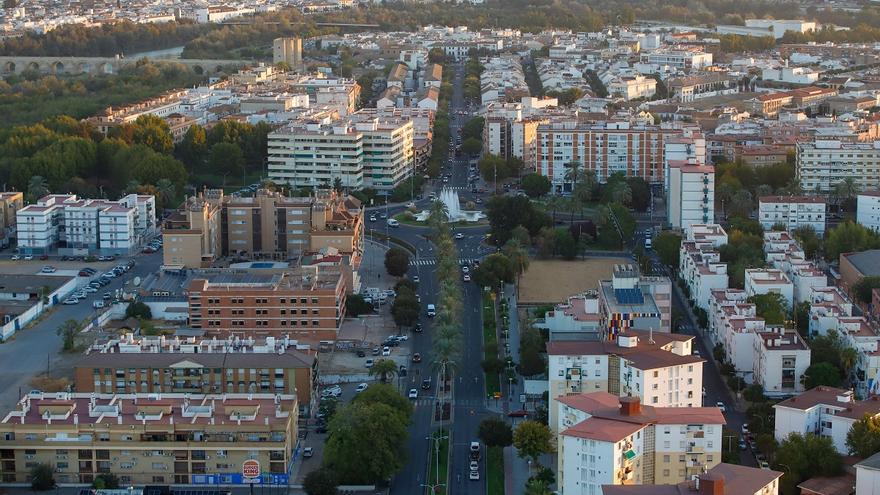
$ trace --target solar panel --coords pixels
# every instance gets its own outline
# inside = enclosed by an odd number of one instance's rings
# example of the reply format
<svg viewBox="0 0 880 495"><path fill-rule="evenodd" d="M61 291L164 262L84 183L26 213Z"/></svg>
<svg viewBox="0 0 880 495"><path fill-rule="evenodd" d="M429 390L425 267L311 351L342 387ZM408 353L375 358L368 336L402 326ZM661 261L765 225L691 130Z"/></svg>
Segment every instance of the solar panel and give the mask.
<svg viewBox="0 0 880 495"><path fill-rule="evenodd" d="M641 290L637 288L631 289L614 289L615 297L617 300L618 304L627 305L639 305L644 303L644 298Z"/></svg>

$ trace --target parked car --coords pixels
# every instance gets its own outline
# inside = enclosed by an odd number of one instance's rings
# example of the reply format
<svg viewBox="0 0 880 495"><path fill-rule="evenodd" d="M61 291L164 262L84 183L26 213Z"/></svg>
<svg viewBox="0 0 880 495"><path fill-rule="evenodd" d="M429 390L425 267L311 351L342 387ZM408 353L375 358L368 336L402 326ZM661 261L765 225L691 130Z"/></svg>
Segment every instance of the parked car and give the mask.
<svg viewBox="0 0 880 495"><path fill-rule="evenodd" d="M366 383L361 383L356 387L355 392L356 393L360 393L364 391L368 388L368 384Z"/></svg>
<svg viewBox="0 0 880 495"><path fill-rule="evenodd" d="M390 356L391 352L391 351L390 347L386 346L384 346L382 352L382 356Z"/></svg>
<svg viewBox="0 0 880 495"><path fill-rule="evenodd" d="M342 393L342 388L338 385L334 385L324 389L321 393L321 398L332 397L339 397Z"/></svg>
<svg viewBox="0 0 880 495"><path fill-rule="evenodd" d="M719 401L716 403L716 407L717 407L722 411L720 412L724 413L726 412L726 408L723 402Z"/></svg>
<svg viewBox="0 0 880 495"><path fill-rule="evenodd" d="M409 390L408 397L410 399L417 399L418 397L418 390L414 388L413 388Z"/></svg>
<svg viewBox="0 0 880 495"><path fill-rule="evenodd" d="M41 268L41 273L53 273L57 271L57 269L53 266L46 265Z"/></svg>
<svg viewBox="0 0 880 495"><path fill-rule="evenodd" d="M313 457L314 453L313 448L311 447L305 447L303 450L303 458L309 458Z"/></svg>
<svg viewBox="0 0 880 495"><path fill-rule="evenodd" d="M365 362L365 366L366 368L370 368L373 366L374 362L374 360L372 359L367 359Z"/></svg>
<svg viewBox="0 0 880 495"><path fill-rule="evenodd" d="M420 353L417 352L413 354L411 360L414 363L420 363L422 359Z"/></svg>

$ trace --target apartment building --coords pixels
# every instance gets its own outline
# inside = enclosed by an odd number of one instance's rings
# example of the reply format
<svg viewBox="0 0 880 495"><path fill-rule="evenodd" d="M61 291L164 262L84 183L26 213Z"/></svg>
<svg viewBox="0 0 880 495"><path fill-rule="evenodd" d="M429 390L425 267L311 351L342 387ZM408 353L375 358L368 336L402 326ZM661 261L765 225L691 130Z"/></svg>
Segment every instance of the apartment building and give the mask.
<svg viewBox="0 0 880 495"><path fill-rule="evenodd" d="M764 294L775 293L781 294L786 300L788 305L788 309L791 309L794 299L793 290L793 284L789 278L782 270L776 269L746 269L744 286L747 296L764 295Z"/></svg>
<svg viewBox="0 0 880 495"><path fill-rule="evenodd" d="M669 278L640 276L637 267L632 265L614 265L612 279L599 281L599 305L601 326L604 330L603 339L613 341L619 332L632 328L651 329L657 332L671 333L671 282Z"/></svg>
<svg viewBox="0 0 880 495"><path fill-rule="evenodd" d="M814 191L825 194L830 193L836 185L848 178L853 179L860 190L869 191L880 188L880 141L853 143L849 143L836 140L821 140L817 139L811 142L801 142L797 144L797 168L801 186L806 191Z"/></svg>
<svg viewBox="0 0 880 495"><path fill-rule="evenodd" d="M604 342L585 340L566 340L552 341L547 344L549 363L549 425L556 429L556 402L559 397L596 392L606 392L619 396L638 396L644 403L659 407L691 407L701 405L702 377L703 360L698 356L692 355L693 337L680 334L663 334L640 330L629 330L618 335L616 341Z"/></svg>
<svg viewBox="0 0 880 495"><path fill-rule="evenodd" d="M880 191L864 191L858 193L857 200L857 212L856 221L861 225L876 232L880 232Z"/></svg>
<svg viewBox="0 0 880 495"><path fill-rule="evenodd" d="M721 72L707 72L692 75L670 78L667 83L670 98L682 102L691 102L698 98L712 96L722 93L736 91L737 87L737 80L733 77Z"/></svg>
<svg viewBox="0 0 880 495"><path fill-rule="evenodd" d="M666 160L665 148L667 141L687 134L690 130L666 125L659 126L642 124L636 125L621 121L610 121L588 124L558 121L538 126L535 152L537 173L549 178L558 192L571 190L572 182L565 177L571 163L595 172L599 181L604 182L614 173L640 177L651 183L662 183L665 179L664 167Z"/></svg>
<svg viewBox="0 0 880 495"><path fill-rule="evenodd" d="M703 473L695 475L692 479L673 485L607 485L602 487L602 495L686 495L691 494L698 495L778 495L781 477L783 472L725 463L720 463Z"/></svg>
<svg viewBox="0 0 880 495"><path fill-rule="evenodd" d="M345 279L340 270L318 266L306 266L293 270L271 274L231 272L205 274L189 282L189 309L190 325L195 328L203 328L209 334L223 337L256 338L272 336L278 338L287 336L311 342L335 339L345 313L346 290Z"/></svg>
<svg viewBox="0 0 880 495"><path fill-rule="evenodd" d="M127 255L137 250L144 236L155 227L155 199L151 196L133 194L116 201L97 199L83 199L71 194L46 195L34 204L16 210L16 223L19 227L19 251L26 254L45 254L56 250L60 253L73 255L98 254Z"/></svg>
<svg viewBox="0 0 880 495"><path fill-rule="evenodd" d="M101 474L115 474L123 486L160 484L241 485L252 481L242 478L241 465L247 459L257 460L263 468L263 474L256 484L287 484L294 455L298 447L297 396L288 394L148 394L38 393L26 395L0 422L0 479L4 483L29 483L32 468L40 463L54 466L54 478L57 483L90 484Z"/></svg>
<svg viewBox="0 0 880 495"><path fill-rule="evenodd" d="M23 193L19 192L0 192L0 238L0 245L4 245L8 246L9 240L16 237L16 230L17 212L24 207Z"/></svg>
<svg viewBox="0 0 880 495"><path fill-rule="evenodd" d="M786 231L771 231L764 233L764 244L763 248L767 262L771 267L782 271L791 280L793 303L798 304L810 300L812 291L815 287L826 287L828 283L828 278L824 271L818 268L813 262L805 260L805 255L801 247L790 233Z"/></svg>
<svg viewBox="0 0 880 495"><path fill-rule="evenodd" d="M781 224L789 231L806 226L813 228L819 236L824 236L826 221L826 204L824 198L813 196L764 196L759 198L759 205L758 218L764 230L770 230L774 225Z"/></svg>
<svg viewBox="0 0 880 495"><path fill-rule="evenodd" d="M163 268L175 269L209 267L222 253L222 229L221 206L223 195L222 190L206 190L195 196L187 197L179 209L166 219L163 230Z"/></svg>
<svg viewBox="0 0 880 495"><path fill-rule="evenodd" d="M811 362L811 350L795 329L786 330L782 327L775 327L755 332L754 345L754 359L752 370L753 383L763 386L764 394L770 397L790 396L804 391L803 377Z"/></svg>
<svg viewBox="0 0 880 495"><path fill-rule="evenodd" d="M223 394L228 393L292 394L297 396L300 413L309 414L316 402L319 375L316 355L304 346L288 338L242 339L211 339L151 337L135 337L131 334L96 342L88 349L85 357L74 365L74 390L79 393L110 393L122 394L155 393Z"/></svg>
<svg viewBox="0 0 880 495"><path fill-rule="evenodd" d="M686 231L694 224L709 224L714 223L714 207L715 171L713 165L702 165L694 161L668 161L669 186L667 190L667 208L668 222L672 228L679 229Z"/></svg>
<svg viewBox="0 0 880 495"><path fill-rule="evenodd" d="M848 451L846 444L846 437L853 424L867 416L880 417L880 399L877 395L862 401L855 400L853 391L824 386L819 386L774 405L775 415L775 424L774 435L777 441L782 441L791 433L805 434L809 433L830 438L839 453L846 455Z"/></svg>
<svg viewBox="0 0 880 495"><path fill-rule="evenodd" d="M676 69L686 70L691 69L701 69L713 65L713 54L696 50L689 50L663 49L640 54L640 59L641 63Z"/></svg>
<svg viewBox="0 0 880 495"><path fill-rule="evenodd" d="M647 78L639 74L634 76L626 76L617 78L610 83L607 87L609 94L620 97L627 101L638 99L650 99L656 92L656 80L650 77Z"/></svg>
<svg viewBox="0 0 880 495"><path fill-rule="evenodd" d="M716 245L710 242L689 239L682 242L680 249L680 258L679 275L686 283L690 299L701 309L708 311L710 306L713 291L727 289L729 282L726 263L721 262L720 254L717 250ZM688 237L692 237L689 232Z"/></svg>
<svg viewBox="0 0 880 495"><path fill-rule="evenodd" d="M268 168L270 180L296 187L332 186L338 179L344 187L355 189L369 187L382 191L390 191L415 173L413 124L410 119L371 116L354 114L345 120L302 123L295 122L269 134L268 153Z"/></svg>
<svg viewBox="0 0 880 495"><path fill-rule="evenodd" d="M557 484L561 495L602 494L604 485L647 485L681 483L721 463L722 427L726 422L720 410L714 407L655 407L641 404L639 397L618 397L603 391L560 398L558 404L558 459Z"/></svg>
<svg viewBox="0 0 880 495"><path fill-rule="evenodd" d="M577 295L569 296L564 303L556 304L552 310L546 312L544 318L536 320L533 325L537 328L548 330L550 340L598 339L600 332L600 320L598 291L590 290Z"/></svg>

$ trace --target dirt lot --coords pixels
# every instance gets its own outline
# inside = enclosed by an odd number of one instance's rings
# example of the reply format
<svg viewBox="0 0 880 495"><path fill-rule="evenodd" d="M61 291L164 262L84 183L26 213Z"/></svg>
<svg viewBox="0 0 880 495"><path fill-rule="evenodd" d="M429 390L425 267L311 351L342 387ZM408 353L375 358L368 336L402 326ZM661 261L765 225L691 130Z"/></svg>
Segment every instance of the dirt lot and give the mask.
<svg viewBox="0 0 880 495"><path fill-rule="evenodd" d="M611 278L613 265L620 263L631 263L631 260L623 258L588 258L584 260L569 261L557 260L531 260L528 268L521 278L519 300L519 304L551 304L563 301L566 297L598 286L598 281Z"/></svg>

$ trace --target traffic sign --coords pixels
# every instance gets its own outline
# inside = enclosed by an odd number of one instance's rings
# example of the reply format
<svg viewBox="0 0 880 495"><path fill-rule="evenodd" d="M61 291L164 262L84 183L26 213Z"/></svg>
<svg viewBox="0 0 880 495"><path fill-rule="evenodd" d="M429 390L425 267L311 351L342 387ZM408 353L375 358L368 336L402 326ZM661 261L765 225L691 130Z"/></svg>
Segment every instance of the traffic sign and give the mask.
<svg viewBox="0 0 880 495"><path fill-rule="evenodd" d="M242 465L242 474L244 478L260 478L261 472L260 463L256 460L251 459L243 462Z"/></svg>

